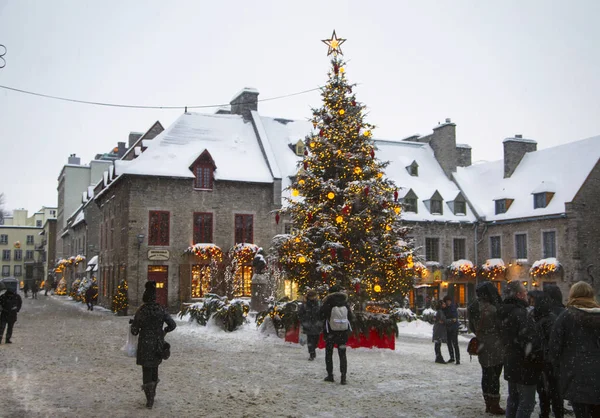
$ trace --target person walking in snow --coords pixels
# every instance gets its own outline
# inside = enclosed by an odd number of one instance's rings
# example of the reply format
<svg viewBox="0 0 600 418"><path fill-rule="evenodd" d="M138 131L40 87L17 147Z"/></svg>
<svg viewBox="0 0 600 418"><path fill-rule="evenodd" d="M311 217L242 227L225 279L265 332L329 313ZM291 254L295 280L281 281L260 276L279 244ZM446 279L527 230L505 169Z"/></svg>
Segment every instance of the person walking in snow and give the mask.
<svg viewBox="0 0 600 418"><path fill-rule="evenodd" d="M146 407L152 409L156 392L156 386L159 381L158 376L158 367L166 356L164 336L176 328L176 324L168 312L167 309L156 302L156 282L152 281L148 281L145 286L145 290L143 296L143 304L136 312L131 325L131 332L134 336L139 334L136 358L136 364L142 366L143 378L142 390L144 391L147 400ZM168 326L163 329L163 322Z"/></svg>
<svg viewBox="0 0 600 418"><path fill-rule="evenodd" d="M328 296L323 300L323 304L320 311L320 316L324 323L324 337L326 345L326 351L325 355L327 375L324 380L328 382L334 382L333 367L333 354L334 346L337 345L340 364L341 379L340 382L344 386L347 382L347 367L346 346L351 328L350 323L353 319L353 314L349 304L347 295L336 285L330 287Z"/></svg>
<svg viewBox="0 0 600 418"><path fill-rule="evenodd" d="M32 293L32 299L37 299L37 294L39 290L39 285L38 281L34 281L32 285L31 291Z"/></svg>
<svg viewBox="0 0 600 418"><path fill-rule="evenodd" d="M596 301L592 286L585 282L574 283L570 290L567 308L557 319L552 330L549 347L549 356L553 364L559 370L560 388L564 399L570 400L577 418L591 418L600 417L600 304Z"/></svg>
<svg viewBox="0 0 600 418"><path fill-rule="evenodd" d="M321 306L320 302L318 298L318 294L316 290L310 289L306 295L306 301L300 307L298 313L303 332L307 335L307 343L310 362L316 358L316 350L323 327L323 322L320 318L319 314Z"/></svg>
<svg viewBox="0 0 600 418"><path fill-rule="evenodd" d="M96 302L98 295L98 289L95 278L92 283L86 291L85 293L85 297L86 303L88 310L93 311L93 307Z"/></svg>
<svg viewBox="0 0 600 418"><path fill-rule="evenodd" d="M531 416L535 406L535 397L537 384L543 367L543 355L541 342L532 317L527 311L528 306L527 291L520 281L513 280L506 286L506 296L502 304L498 309L498 316L501 321L501 329L502 341L505 347L504 364L504 379L508 381L508 395L506 411L506 418L527 418Z"/></svg>
<svg viewBox="0 0 600 418"><path fill-rule="evenodd" d="M450 357L448 363L456 362L456 366L460 364L460 354L458 340L459 323L458 320L458 311L456 305L454 304L451 296L447 295L443 299L445 306L443 310L446 317L447 337L447 344Z"/></svg>
<svg viewBox="0 0 600 418"><path fill-rule="evenodd" d="M441 347L442 343L446 343L447 341L446 318L443 311L445 304L443 300L439 300L437 303L436 312L434 319L432 342L434 342L434 349L436 357L435 359L435 363L446 364L441 352Z"/></svg>
<svg viewBox="0 0 600 418"><path fill-rule="evenodd" d="M500 324L497 313L497 309L503 303L496 287L489 280L477 285L476 291L477 299L468 307L469 324L478 341L477 357L481 367L482 373L481 384L482 392L486 407L485 411L494 415L505 415L505 410L500 407L500 377L502 373L504 357L504 346L501 339Z"/></svg>
<svg viewBox="0 0 600 418"><path fill-rule="evenodd" d="M5 343L10 344L14 325L17 321L17 315L21 308L22 304L22 298L11 288L7 288L6 292L0 296L0 343L1 343L5 328L7 328L6 338Z"/></svg>

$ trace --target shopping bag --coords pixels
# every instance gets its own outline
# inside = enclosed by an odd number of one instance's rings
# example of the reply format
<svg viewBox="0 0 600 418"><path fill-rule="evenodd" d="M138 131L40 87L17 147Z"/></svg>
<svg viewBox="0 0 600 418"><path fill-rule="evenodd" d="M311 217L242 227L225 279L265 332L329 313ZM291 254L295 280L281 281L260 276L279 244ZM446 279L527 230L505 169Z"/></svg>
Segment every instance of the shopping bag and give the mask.
<svg viewBox="0 0 600 418"><path fill-rule="evenodd" d="M133 335L131 332L130 326L128 326L128 330L126 343L122 348L122 349L128 357L135 357L137 352L138 337L137 335Z"/></svg>
<svg viewBox="0 0 600 418"><path fill-rule="evenodd" d="M302 347L303 346L307 344L307 336L302 330L299 335L299 343Z"/></svg>

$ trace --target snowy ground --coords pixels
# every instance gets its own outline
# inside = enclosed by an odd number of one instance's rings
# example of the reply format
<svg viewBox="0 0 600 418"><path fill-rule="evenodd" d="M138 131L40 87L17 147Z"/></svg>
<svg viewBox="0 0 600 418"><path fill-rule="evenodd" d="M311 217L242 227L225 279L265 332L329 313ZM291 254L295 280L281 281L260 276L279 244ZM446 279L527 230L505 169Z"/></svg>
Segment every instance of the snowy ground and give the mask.
<svg viewBox="0 0 600 418"><path fill-rule="evenodd" d="M253 323L231 334L214 327L204 327L178 320L178 329L166 337L172 346L172 356L159 367L160 380L154 410L144 408L145 398L141 389L141 368L120 349L125 341L129 317L118 317L100 307L89 313L84 305L59 296L44 297L42 292L37 300L26 299L14 331L13 345L0 344L0 417L332 417L485 417L480 387L480 368L476 358L470 361L466 351L467 336L459 336L463 364L435 365L430 325L422 322L401 323L395 351L380 349L348 349L348 386L340 385L337 359L334 353L336 383L325 383L324 349L317 352L317 361L309 362L306 348L258 332ZM502 405L506 400L506 382L502 379Z"/></svg>

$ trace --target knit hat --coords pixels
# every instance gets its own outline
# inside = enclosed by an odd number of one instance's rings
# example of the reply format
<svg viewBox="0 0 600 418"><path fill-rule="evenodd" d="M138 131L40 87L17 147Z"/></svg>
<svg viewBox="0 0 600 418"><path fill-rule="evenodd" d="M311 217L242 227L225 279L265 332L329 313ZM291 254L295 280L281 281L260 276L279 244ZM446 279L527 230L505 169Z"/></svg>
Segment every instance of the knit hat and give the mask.
<svg viewBox="0 0 600 418"><path fill-rule="evenodd" d="M143 302L146 303L151 302L155 302L156 300L156 282L154 281L147 281L145 285L145 290L143 296Z"/></svg>

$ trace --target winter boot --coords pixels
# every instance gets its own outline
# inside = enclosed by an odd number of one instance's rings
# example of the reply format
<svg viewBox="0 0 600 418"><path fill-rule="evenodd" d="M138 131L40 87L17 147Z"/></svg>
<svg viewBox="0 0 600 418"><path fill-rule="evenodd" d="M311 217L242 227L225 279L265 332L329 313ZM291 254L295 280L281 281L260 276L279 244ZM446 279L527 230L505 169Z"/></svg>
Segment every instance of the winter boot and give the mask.
<svg viewBox="0 0 600 418"><path fill-rule="evenodd" d="M147 401L146 406L147 408L151 409L153 406L155 395L156 386L156 382L152 382L142 385L142 387L145 393Z"/></svg>
<svg viewBox="0 0 600 418"><path fill-rule="evenodd" d="M435 363L443 364L446 364L446 361L442 358L444 357L439 356L437 358L436 356Z"/></svg>
<svg viewBox="0 0 600 418"><path fill-rule="evenodd" d="M487 395L488 397L489 406L489 410L486 409L486 412L488 412L493 415L505 415L505 411L502 407L501 409L499 402L500 402L500 396L499 394L497 395Z"/></svg>
<svg viewBox="0 0 600 418"><path fill-rule="evenodd" d="M487 414L490 410L490 395L486 394L483 394L483 396L485 403L485 411Z"/></svg>
<svg viewBox="0 0 600 418"><path fill-rule="evenodd" d="M448 363L454 363L455 361L455 359L454 358L450 358L447 362Z"/></svg>
<svg viewBox="0 0 600 418"><path fill-rule="evenodd" d="M346 374L342 374L341 377L341 382L340 380L341 385L346 385L347 383L346 378Z"/></svg>
<svg viewBox="0 0 600 418"><path fill-rule="evenodd" d="M334 376L331 374L330 374L325 377L327 378L324 378L324 381L329 382L334 382Z"/></svg>

